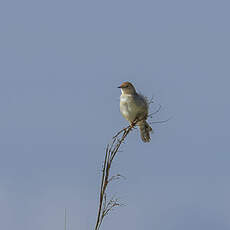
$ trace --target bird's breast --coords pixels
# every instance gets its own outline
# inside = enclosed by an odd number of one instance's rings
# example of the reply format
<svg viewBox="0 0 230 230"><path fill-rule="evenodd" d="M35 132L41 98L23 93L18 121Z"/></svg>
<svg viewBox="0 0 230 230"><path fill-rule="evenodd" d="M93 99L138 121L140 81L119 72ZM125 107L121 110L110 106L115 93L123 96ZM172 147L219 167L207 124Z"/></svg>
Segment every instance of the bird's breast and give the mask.
<svg viewBox="0 0 230 230"><path fill-rule="evenodd" d="M120 100L120 110L122 115L130 122L135 120L138 113L140 109L135 102L133 96L131 95L121 95Z"/></svg>

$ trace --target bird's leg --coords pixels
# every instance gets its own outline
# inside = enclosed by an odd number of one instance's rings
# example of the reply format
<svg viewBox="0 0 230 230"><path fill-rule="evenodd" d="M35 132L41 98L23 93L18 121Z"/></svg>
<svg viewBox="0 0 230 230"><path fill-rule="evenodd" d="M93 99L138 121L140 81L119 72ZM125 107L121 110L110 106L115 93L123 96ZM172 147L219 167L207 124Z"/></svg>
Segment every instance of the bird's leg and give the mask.
<svg viewBox="0 0 230 230"><path fill-rule="evenodd" d="M130 124L131 128L133 128L136 124L136 123L138 120L136 117Z"/></svg>
<svg viewBox="0 0 230 230"><path fill-rule="evenodd" d="M134 121L133 120L130 124L130 125L132 129L135 125Z"/></svg>

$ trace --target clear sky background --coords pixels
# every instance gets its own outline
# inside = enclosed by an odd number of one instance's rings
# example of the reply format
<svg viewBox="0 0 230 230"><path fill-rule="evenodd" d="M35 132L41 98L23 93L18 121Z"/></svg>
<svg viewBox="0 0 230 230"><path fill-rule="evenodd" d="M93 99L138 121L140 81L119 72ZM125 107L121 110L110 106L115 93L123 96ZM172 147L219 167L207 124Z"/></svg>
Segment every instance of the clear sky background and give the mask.
<svg viewBox="0 0 230 230"><path fill-rule="evenodd" d="M113 191L126 203L125 207L117 209L105 220L101 230L110 229L202 230L230 230L230 150L229 146L230 134L229 128L230 108L230 28L230 2L222 0L176 0L138 1L134 0L96 1L23 0L19 1L3 0L0 4L0 22L1 26L0 49L0 228L6 230L37 230L64 229L64 207L68 210L68 220L71 230L88 230L94 227L98 205L98 192L105 147L116 131L127 125L119 110L119 102L120 90L116 88L124 81L130 80L142 93L149 97L153 96L155 103L152 107L151 112L160 104L164 107L152 120L160 120L173 117L168 123L153 125L154 133L150 144L141 143L138 131L131 133L113 165L114 172L120 173L127 178L113 185Z"/></svg>

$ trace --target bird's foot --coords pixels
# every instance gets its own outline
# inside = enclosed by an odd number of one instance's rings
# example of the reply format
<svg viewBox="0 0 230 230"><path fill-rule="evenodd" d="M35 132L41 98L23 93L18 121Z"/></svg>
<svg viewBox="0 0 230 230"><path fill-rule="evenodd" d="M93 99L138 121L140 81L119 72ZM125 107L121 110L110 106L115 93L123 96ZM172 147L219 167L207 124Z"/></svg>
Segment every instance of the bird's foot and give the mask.
<svg viewBox="0 0 230 230"><path fill-rule="evenodd" d="M137 117L135 120L130 123L131 128L133 128L136 124L138 120Z"/></svg>

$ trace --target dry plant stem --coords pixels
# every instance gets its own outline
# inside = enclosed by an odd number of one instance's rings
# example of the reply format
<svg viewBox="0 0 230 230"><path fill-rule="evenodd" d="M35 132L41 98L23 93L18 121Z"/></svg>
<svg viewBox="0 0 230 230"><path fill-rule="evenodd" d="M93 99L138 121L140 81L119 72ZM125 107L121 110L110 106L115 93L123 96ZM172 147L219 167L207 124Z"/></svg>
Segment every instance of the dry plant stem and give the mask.
<svg viewBox="0 0 230 230"><path fill-rule="evenodd" d="M107 145L105 157L103 165L102 176L100 191L99 206L95 230L99 229L104 218L113 208L117 206L121 206L121 205L117 199L113 197L108 201L107 202L106 191L108 184L113 180L118 179L122 176L121 175L111 176L113 177L109 178L110 174L110 170L111 168L112 162L118 151L121 145L122 144L129 133L135 126L137 124L138 120L132 124L121 130L112 138L112 143Z"/></svg>
<svg viewBox="0 0 230 230"><path fill-rule="evenodd" d="M103 165L102 176L100 191L99 205L96 224L95 226L95 230L99 230L100 227L105 216L112 210L117 206L121 206L123 205L119 202L117 198L113 197L108 200L107 199L106 191L107 189L108 184L112 181L118 179L123 176L119 174L110 177L110 171L113 160L117 153L122 143L124 143L125 139L129 133L133 129L134 129L136 125L140 120L135 120L133 123L119 131L116 134L112 139L112 143L107 145L105 157ZM158 109L154 112L147 117L151 117L156 114L161 110L161 105L159 105ZM168 121L169 119L161 121L154 121L149 124L164 123ZM149 103L149 104L153 103L152 99Z"/></svg>

